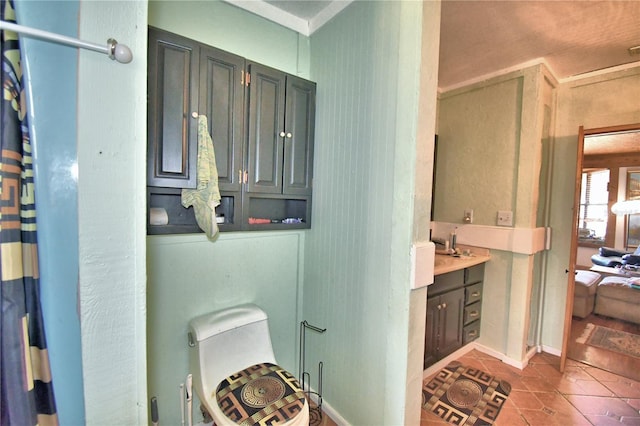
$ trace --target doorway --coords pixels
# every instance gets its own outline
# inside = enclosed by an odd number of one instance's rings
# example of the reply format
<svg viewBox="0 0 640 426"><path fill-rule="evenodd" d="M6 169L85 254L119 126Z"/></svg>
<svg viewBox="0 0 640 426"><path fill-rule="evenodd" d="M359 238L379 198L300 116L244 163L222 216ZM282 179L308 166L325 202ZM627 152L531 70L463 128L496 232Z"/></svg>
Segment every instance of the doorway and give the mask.
<svg viewBox="0 0 640 426"><path fill-rule="evenodd" d="M565 367L567 358L635 379L640 381L640 354L633 355L633 351L618 351L604 345L596 345L592 337L595 329L600 333L604 329L632 339L640 335L640 324L590 312L574 317L575 270L589 270L592 266L591 255L598 253L600 247L611 247L631 252L637 247L629 237L629 215L617 216L611 213L611 207L617 201L627 199L627 176L630 171L640 171L640 123L630 125L579 130L578 151L574 200L574 215L568 280L561 370ZM597 178L604 173L608 176L604 199L595 192ZM609 273L601 273L600 281L606 277ZM587 215L586 208L591 208L593 213Z"/></svg>

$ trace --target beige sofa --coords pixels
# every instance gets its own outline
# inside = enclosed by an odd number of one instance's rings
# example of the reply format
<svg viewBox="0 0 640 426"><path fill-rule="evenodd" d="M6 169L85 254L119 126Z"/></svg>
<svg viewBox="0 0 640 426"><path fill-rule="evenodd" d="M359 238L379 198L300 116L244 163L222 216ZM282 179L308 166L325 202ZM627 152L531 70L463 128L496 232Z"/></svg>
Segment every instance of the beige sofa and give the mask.
<svg viewBox="0 0 640 426"><path fill-rule="evenodd" d="M640 289L632 288L630 284L631 278L613 276L609 276L602 279L597 286L595 305L594 312L597 314L635 323L640 324Z"/></svg>

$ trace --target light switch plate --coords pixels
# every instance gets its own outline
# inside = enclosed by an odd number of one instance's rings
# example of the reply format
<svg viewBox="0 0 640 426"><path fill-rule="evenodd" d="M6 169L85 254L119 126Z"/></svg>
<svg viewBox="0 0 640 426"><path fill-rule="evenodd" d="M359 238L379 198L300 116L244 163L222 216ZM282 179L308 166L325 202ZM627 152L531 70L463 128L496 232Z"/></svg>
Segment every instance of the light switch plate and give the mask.
<svg viewBox="0 0 640 426"><path fill-rule="evenodd" d="M497 216L497 225L500 226L513 226L513 212L511 211L498 211Z"/></svg>

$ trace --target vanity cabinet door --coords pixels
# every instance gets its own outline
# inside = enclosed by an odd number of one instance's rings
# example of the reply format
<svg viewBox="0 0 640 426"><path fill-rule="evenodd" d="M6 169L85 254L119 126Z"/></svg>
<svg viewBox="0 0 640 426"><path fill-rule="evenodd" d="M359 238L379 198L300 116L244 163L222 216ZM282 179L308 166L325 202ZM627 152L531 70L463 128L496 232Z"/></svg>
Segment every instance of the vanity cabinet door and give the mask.
<svg viewBox="0 0 640 426"><path fill-rule="evenodd" d="M424 369L433 364L439 359L438 354L438 340L439 334L438 330L439 318L439 312L440 298L438 297L427 298L427 311L426 320L425 339L424 362Z"/></svg>
<svg viewBox="0 0 640 426"><path fill-rule="evenodd" d="M462 347L463 333L464 293L464 289L460 288L427 299L427 311L425 340L424 367L426 368L431 365Z"/></svg>
<svg viewBox="0 0 640 426"><path fill-rule="evenodd" d="M456 350L462 347L464 298L464 289L457 289L444 294L440 296L442 309L440 311L440 326L439 353L441 359L452 353Z"/></svg>

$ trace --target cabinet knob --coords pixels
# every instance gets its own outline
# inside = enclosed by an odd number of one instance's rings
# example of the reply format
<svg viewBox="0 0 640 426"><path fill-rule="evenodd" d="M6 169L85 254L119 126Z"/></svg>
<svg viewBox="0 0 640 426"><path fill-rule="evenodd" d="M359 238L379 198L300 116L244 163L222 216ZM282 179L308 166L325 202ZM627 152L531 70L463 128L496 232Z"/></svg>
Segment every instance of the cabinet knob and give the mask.
<svg viewBox="0 0 640 426"><path fill-rule="evenodd" d="M191 113L192 118L198 118L199 114L198 113L194 111L194 112Z"/></svg>
<svg viewBox="0 0 640 426"><path fill-rule="evenodd" d="M447 308L447 304L445 303L443 303L442 306L443 309L446 309Z"/></svg>
<svg viewBox="0 0 640 426"><path fill-rule="evenodd" d="M281 131L279 134L280 137L285 137L286 135L284 131Z"/></svg>
<svg viewBox="0 0 640 426"><path fill-rule="evenodd" d="M437 307L438 310L441 310L442 308L442 304L439 304Z"/></svg>
<svg viewBox="0 0 640 426"><path fill-rule="evenodd" d="M286 134L287 139L288 138L292 138L292 134L289 132L287 133Z"/></svg>

